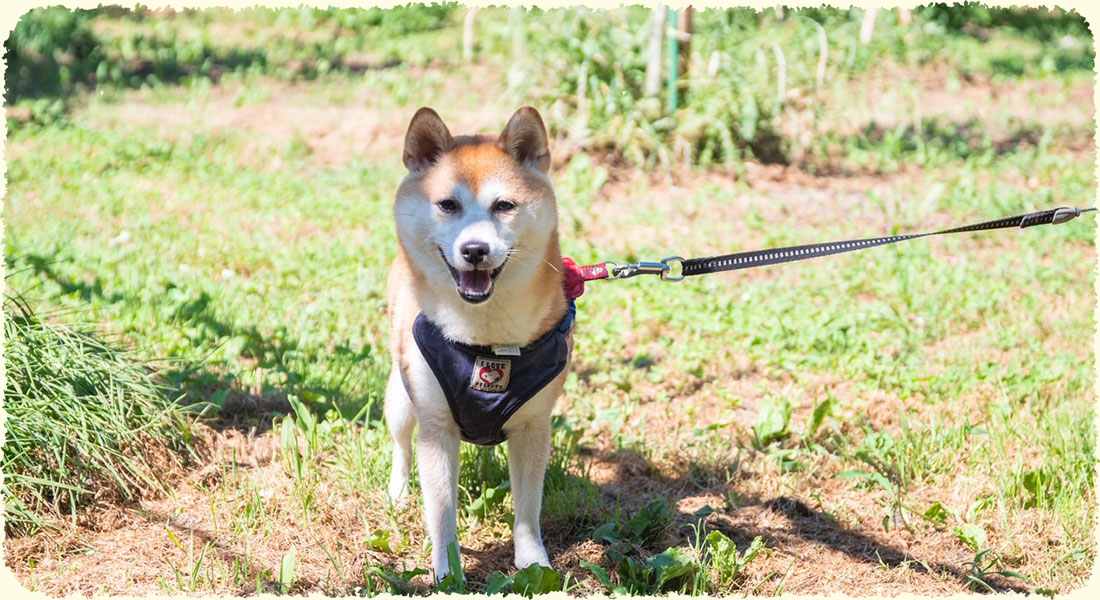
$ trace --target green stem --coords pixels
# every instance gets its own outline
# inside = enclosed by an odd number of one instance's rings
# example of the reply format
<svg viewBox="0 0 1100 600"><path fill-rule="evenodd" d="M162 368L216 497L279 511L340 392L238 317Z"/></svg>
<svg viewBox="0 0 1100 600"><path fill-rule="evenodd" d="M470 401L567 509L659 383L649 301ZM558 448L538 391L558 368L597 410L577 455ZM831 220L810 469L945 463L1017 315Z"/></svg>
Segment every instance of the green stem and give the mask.
<svg viewBox="0 0 1100 600"><path fill-rule="evenodd" d="M669 33L668 78L668 105L670 114L675 112L678 108L679 99L678 92L678 74L679 40L675 34ZM678 17L676 9L668 9L668 30L673 33L678 27Z"/></svg>

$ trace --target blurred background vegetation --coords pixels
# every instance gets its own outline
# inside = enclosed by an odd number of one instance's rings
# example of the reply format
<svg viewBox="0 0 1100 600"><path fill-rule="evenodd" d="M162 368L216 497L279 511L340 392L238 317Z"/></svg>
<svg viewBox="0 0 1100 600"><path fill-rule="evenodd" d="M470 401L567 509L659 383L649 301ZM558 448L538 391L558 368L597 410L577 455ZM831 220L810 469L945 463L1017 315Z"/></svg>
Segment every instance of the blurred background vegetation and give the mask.
<svg viewBox="0 0 1100 600"><path fill-rule="evenodd" d="M731 165L747 157L769 162L805 162L818 167L851 149L817 128L829 90L843 89L849 78L873 66L923 67L937 63L952 63L955 72L945 75L945 87L981 73L997 78L1037 78L1070 71L1092 76L1094 44L1082 15L1056 8L991 8L977 3L925 5L902 17L895 10L877 14L873 36L861 40L867 12L857 8L695 10L689 55L683 58L676 102L663 92L655 96L644 91L653 10L635 5L616 11L487 9L472 22L472 57L461 53L465 8L455 3L402 6L392 10L327 8L164 10L111 6L87 10L58 7L34 9L22 17L4 46L8 69L5 96L23 122L48 123L64 119L70 102L89 89L206 85L228 76L264 75L297 81L377 69L451 68L472 60L497 65L517 100L548 108L549 126L565 151L596 150L635 165ZM979 150L964 144L959 152Z"/></svg>

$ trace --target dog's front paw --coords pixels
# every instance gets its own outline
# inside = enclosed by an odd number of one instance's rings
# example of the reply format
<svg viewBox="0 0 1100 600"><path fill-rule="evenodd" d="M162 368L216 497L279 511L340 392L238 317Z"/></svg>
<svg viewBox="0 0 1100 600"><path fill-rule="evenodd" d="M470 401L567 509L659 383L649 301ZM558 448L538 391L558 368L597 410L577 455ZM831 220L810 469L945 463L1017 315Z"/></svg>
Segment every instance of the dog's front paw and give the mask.
<svg viewBox="0 0 1100 600"><path fill-rule="evenodd" d="M439 571L436 571L434 575L434 579L436 586L446 583L450 577L451 573L449 568L444 568ZM467 581L465 573L462 573L461 578L462 583L465 584ZM453 589L453 585L448 587Z"/></svg>
<svg viewBox="0 0 1100 600"><path fill-rule="evenodd" d="M514 564L517 569L523 569L533 564L537 564L547 567L551 567L545 548L541 545L532 545L525 548L517 546Z"/></svg>
<svg viewBox="0 0 1100 600"><path fill-rule="evenodd" d="M407 478L391 477L388 489L388 495L391 501L398 505L404 505L407 501L409 494L409 482Z"/></svg>
<svg viewBox="0 0 1100 600"><path fill-rule="evenodd" d="M437 551L433 549L431 557L433 574L435 583L438 585L452 575L452 565L456 565L461 573L462 582L466 581L465 574L462 570L461 564L460 551L457 542L452 542L443 551Z"/></svg>
<svg viewBox="0 0 1100 600"><path fill-rule="evenodd" d="M409 495L408 492L408 486L402 486L395 488L391 487L388 492L388 497L396 506L403 506L407 504Z"/></svg>

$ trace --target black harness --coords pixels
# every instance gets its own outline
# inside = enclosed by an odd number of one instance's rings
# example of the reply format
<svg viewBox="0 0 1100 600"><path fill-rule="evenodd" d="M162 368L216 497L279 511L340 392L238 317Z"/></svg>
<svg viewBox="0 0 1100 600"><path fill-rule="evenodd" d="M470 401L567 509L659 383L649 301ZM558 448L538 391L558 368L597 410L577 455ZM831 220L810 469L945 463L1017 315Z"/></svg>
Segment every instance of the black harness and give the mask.
<svg viewBox="0 0 1100 600"><path fill-rule="evenodd" d="M416 343L444 392L453 417L465 441L480 445L491 446L505 441L506 437L502 429L509 418L542 389L559 375L569 361L569 348L566 337L574 325L576 310L574 300L569 300L566 314L558 325L526 347L509 351L491 347L466 345L447 339L439 328L421 312L414 321L413 332Z"/></svg>

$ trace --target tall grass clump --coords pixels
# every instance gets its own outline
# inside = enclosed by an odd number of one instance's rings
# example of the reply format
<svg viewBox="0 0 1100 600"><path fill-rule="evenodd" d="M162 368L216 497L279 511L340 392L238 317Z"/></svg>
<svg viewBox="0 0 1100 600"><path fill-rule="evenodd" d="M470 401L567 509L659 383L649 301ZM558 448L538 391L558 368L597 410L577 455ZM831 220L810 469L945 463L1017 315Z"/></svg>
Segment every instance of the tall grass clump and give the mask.
<svg viewBox="0 0 1100 600"><path fill-rule="evenodd" d="M7 298L4 323L6 380L4 394L6 439L3 448L4 495L6 530L9 535L30 534L67 516L76 522L79 508L102 503L134 500L151 491L163 490L165 470L180 464L192 438L190 423L182 408L172 402L170 390L157 382L149 366L136 361L126 352L112 347L91 333L41 321L29 306L19 298Z"/></svg>

